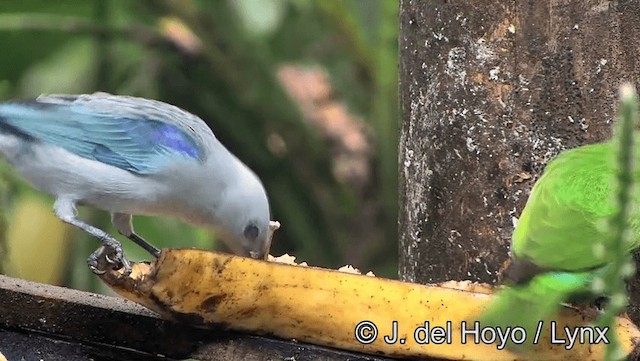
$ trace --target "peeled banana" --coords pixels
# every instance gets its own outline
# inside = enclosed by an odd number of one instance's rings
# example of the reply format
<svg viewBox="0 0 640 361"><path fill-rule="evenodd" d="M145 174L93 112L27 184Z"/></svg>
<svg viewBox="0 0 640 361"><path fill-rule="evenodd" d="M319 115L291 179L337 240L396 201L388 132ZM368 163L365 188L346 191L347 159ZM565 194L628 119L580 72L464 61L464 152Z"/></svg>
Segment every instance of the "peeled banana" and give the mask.
<svg viewBox="0 0 640 361"><path fill-rule="evenodd" d="M589 325L590 318L573 308L564 308L555 323L544 322L535 335L526 335L516 328L503 330L482 327L474 321L490 301L492 289L488 286L466 283L449 283L438 285L421 285L312 267L301 267L194 249L164 249L160 257L151 264L135 263L131 274L127 277L120 271L110 271L99 277L119 294L174 320L189 322L201 327L221 327L256 334L262 334L360 352L398 357L433 357L454 360L498 361L503 360L602 360L607 340L614 331L627 355L635 350L640 339L640 330L626 318L618 318L615 329L606 333ZM524 353L511 353L503 345L523 337L529 340L539 336L538 343Z"/></svg>

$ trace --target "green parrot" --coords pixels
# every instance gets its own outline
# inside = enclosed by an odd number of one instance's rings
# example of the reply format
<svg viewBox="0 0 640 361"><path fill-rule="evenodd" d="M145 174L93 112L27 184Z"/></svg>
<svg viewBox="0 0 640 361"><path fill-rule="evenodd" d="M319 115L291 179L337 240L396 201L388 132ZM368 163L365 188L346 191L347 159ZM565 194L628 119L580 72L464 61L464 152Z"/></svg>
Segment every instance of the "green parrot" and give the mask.
<svg viewBox="0 0 640 361"><path fill-rule="evenodd" d="M599 273L604 273L614 256L609 250L615 239L603 233L603 225L616 211L612 184L617 171L613 159L616 143L612 139L608 142L588 145L565 151L548 164L542 175L533 188L513 234L511 247L512 262L504 275L512 284L499 292L480 319L481 326L524 327L527 333L527 341L531 342L539 321L548 321L559 311L562 302L577 300L595 299L597 295L592 293L592 282ZM640 246L640 216L632 209L630 224L633 233L628 252ZM635 171L635 179L640 179L640 171Z"/></svg>

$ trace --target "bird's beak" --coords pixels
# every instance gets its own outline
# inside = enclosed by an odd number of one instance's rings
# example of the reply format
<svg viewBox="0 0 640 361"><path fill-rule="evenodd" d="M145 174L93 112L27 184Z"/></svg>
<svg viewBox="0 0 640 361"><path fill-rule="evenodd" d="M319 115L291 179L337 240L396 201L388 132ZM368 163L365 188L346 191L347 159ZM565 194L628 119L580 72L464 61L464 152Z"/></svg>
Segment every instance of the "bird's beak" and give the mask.
<svg viewBox="0 0 640 361"><path fill-rule="evenodd" d="M267 258L268 252L262 252L250 251L249 253L251 258L258 259L266 260Z"/></svg>
<svg viewBox="0 0 640 361"><path fill-rule="evenodd" d="M266 236L266 237L251 243L251 244L227 231L223 228L217 228L216 231L219 238L224 241L231 252L244 257L250 257L254 259L259 259L266 260L269 255L273 234L280 227L280 223L276 221L270 221Z"/></svg>
<svg viewBox="0 0 640 361"><path fill-rule="evenodd" d="M264 241L260 246L260 250L256 251L249 251L250 256L255 259L260 259L267 260L270 250L272 239L274 232L280 228L280 223L277 221L270 221L268 230L267 235Z"/></svg>

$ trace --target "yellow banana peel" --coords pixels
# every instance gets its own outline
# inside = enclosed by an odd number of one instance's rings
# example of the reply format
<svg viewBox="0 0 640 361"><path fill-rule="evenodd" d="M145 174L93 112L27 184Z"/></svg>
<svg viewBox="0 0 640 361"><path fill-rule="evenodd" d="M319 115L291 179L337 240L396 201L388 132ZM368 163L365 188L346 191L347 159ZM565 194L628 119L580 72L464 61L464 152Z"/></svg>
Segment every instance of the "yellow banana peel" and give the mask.
<svg viewBox="0 0 640 361"><path fill-rule="evenodd" d="M492 290L490 286L467 283L448 283L437 285L423 285L311 267L301 267L194 249L164 249L160 257L151 264L135 263L131 275L126 276L120 271L107 272L100 278L116 292L171 319L189 322L201 327L222 327L254 334L268 335L365 353L407 358L431 357L455 360L532 360L599 361L603 359L605 348L604 339L589 324L590 318L574 308L564 308L557 319L557 327L552 330L546 323L541 329L539 342L525 352L516 354L499 347L498 329L482 329L473 323L489 304ZM629 319L619 317L614 331L627 355L635 351L640 339L640 331ZM577 336L570 348L568 333ZM553 330L554 340L559 344L551 344ZM507 330L499 330L504 337ZM510 336L520 337L516 332Z"/></svg>

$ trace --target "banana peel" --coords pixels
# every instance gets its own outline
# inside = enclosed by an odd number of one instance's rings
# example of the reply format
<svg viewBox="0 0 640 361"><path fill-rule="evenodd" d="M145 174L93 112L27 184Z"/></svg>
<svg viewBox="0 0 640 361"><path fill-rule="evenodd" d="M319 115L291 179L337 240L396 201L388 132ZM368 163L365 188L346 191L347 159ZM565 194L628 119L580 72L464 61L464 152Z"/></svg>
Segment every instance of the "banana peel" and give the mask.
<svg viewBox="0 0 640 361"><path fill-rule="evenodd" d="M193 324L200 327L221 327L254 334L269 335L358 352L402 358L428 357L455 360L499 361L504 360L603 360L606 345L600 340L586 338L569 348L566 344L551 344L551 331L547 324L542 329L539 342L526 352L516 353L498 347L499 341L491 343L491 331L471 332L463 343L462 330L475 330L474 322L488 305L493 291L491 287L469 283L448 283L437 285L423 285L311 267L301 267L194 249L163 249L160 257L151 264L134 263L132 273L126 277L122 271L109 271L99 277L118 294L155 311L167 318ZM569 330L589 330L590 318L578 310L566 307L557 318L556 341L567 338L562 327L567 326ZM640 330L628 319L619 316L616 321L615 333L625 354L635 353L640 339Z"/></svg>

